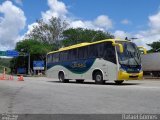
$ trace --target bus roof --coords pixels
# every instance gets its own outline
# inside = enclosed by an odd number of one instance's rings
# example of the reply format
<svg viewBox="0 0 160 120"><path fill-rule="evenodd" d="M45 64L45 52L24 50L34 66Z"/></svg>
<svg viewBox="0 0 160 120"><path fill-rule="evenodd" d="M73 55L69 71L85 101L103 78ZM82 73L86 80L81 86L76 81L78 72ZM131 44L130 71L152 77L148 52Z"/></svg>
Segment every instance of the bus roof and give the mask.
<svg viewBox="0 0 160 120"><path fill-rule="evenodd" d="M60 48L60 49L56 51L52 51L47 54L50 54L63 51L72 49L81 47L86 46L93 45L91 44L96 44L104 42L109 42L116 43L114 42L119 41L124 42L122 41L126 42L130 42L126 40L114 39L104 39L106 40L102 40L89 43L91 42L89 42L81 43L73 45L66 47Z"/></svg>

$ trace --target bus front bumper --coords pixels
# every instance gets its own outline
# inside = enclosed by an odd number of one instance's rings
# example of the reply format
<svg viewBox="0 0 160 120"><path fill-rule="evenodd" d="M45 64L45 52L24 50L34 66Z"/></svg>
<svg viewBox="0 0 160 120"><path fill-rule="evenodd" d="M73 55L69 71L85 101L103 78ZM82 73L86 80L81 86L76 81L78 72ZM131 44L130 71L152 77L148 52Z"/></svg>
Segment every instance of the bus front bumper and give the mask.
<svg viewBox="0 0 160 120"><path fill-rule="evenodd" d="M119 71L118 74L118 80L138 80L143 79L143 72L135 73L128 73L123 71Z"/></svg>

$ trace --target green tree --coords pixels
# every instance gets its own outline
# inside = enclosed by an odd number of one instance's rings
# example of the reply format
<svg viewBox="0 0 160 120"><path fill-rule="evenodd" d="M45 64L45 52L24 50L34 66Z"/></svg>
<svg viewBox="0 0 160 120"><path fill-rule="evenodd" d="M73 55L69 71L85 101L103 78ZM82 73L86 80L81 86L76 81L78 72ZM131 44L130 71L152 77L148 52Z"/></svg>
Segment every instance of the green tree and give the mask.
<svg viewBox="0 0 160 120"><path fill-rule="evenodd" d="M16 58L13 58L11 62L11 66L10 66L12 70L17 68L19 67L23 67L27 68L28 66L28 54L30 54L31 64L30 63L31 69L33 64L32 64L34 60L44 60L44 61L46 60L46 56L47 52L51 51L53 48L54 50L53 46L47 43L40 42L36 40L28 39L24 39L26 40L23 40L19 42L17 42L15 50L17 50L20 54L20 56Z"/></svg>
<svg viewBox="0 0 160 120"><path fill-rule="evenodd" d="M107 32L105 32L98 30L99 31L88 29L79 28L73 29L75 28L71 28L66 30L63 32L63 37L64 37L62 42L63 46L67 46L79 43L86 42L91 42L100 40L114 38L114 36Z"/></svg>
<svg viewBox="0 0 160 120"><path fill-rule="evenodd" d="M160 50L160 39L159 41L153 42L149 44L146 44L152 48L147 52L156 52L159 48Z"/></svg>
<svg viewBox="0 0 160 120"><path fill-rule="evenodd" d="M24 53L30 52L31 56L32 54L35 55L33 54L38 54L42 55L45 54L53 49L54 49L52 45L50 44L41 42L36 40L30 39L27 39L23 40L19 42L17 42L15 50L19 51L20 52L26 52Z"/></svg>
<svg viewBox="0 0 160 120"><path fill-rule="evenodd" d="M66 22L61 20L60 18L56 18L52 17L47 23L43 21L45 20L42 19L37 21L37 24L39 25L35 25L33 28L33 30L26 36L29 37L31 39L33 39L44 43L53 44L57 44L55 45L59 47L59 42L62 38L62 33L67 26L67 23Z"/></svg>

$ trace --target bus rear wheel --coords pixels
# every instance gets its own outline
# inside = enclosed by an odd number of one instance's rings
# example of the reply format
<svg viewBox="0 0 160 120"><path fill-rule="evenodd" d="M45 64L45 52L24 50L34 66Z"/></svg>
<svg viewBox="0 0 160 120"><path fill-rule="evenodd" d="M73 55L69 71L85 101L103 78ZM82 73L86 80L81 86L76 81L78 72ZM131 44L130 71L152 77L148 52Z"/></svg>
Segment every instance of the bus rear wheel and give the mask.
<svg viewBox="0 0 160 120"><path fill-rule="evenodd" d="M62 72L60 72L59 75L59 81L65 83L69 82L69 80L65 79L64 73Z"/></svg>
<svg viewBox="0 0 160 120"><path fill-rule="evenodd" d="M115 83L118 85L122 84L124 81L125 80L115 80Z"/></svg>
<svg viewBox="0 0 160 120"><path fill-rule="evenodd" d="M101 72L99 71L97 71L94 75L94 79L96 84L104 84L106 82L103 80L103 76Z"/></svg>

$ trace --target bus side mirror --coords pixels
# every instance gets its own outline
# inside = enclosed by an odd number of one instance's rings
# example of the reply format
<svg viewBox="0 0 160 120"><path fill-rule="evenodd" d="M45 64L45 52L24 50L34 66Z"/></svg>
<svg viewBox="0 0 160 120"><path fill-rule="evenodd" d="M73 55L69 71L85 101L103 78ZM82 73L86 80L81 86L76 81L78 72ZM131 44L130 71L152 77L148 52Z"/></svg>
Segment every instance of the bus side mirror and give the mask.
<svg viewBox="0 0 160 120"><path fill-rule="evenodd" d="M123 51L123 47L122 44L116 43L112 43L113 46L118 46L120 50L120 53L123 53L124 49Z"/></svg>
<svg viewBox="0 0 160 120"><path fill-rule="evenodd" d="M144 55L147 54L147 49L146 48L142 46L138 46L138 49L143 52Z"/></svg>

